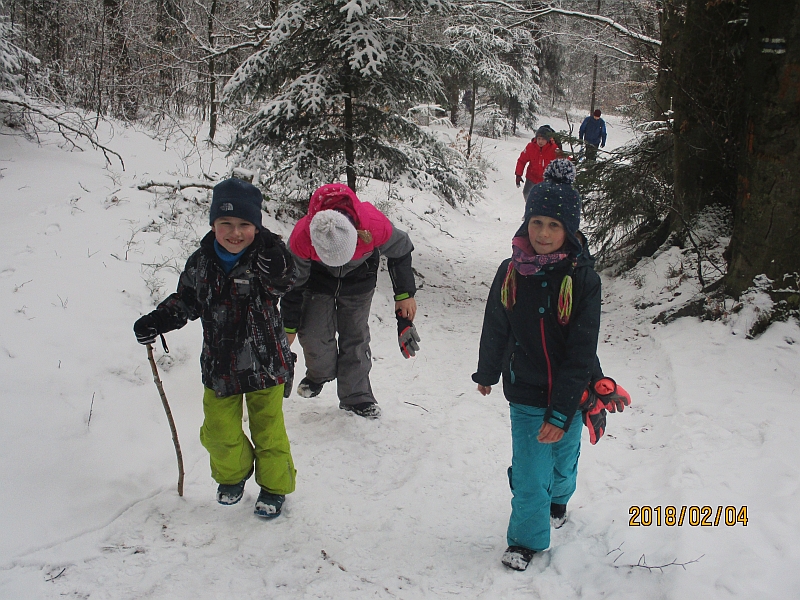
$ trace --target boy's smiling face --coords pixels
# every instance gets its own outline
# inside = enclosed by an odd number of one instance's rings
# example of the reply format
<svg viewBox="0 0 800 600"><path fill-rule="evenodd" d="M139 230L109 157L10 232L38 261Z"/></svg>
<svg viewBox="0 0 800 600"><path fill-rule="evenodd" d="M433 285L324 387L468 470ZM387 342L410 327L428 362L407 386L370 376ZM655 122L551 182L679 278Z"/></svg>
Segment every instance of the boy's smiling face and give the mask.
<svg viewBox="0 0 800 600"><path fill-rule="evenodd" d="M254 240L257 230L256 226L252 223L243 219L236 217L220 217L215 220L211 228L215 235L216 240L224 249L233 254L237 254L247 248Z"/></svg>

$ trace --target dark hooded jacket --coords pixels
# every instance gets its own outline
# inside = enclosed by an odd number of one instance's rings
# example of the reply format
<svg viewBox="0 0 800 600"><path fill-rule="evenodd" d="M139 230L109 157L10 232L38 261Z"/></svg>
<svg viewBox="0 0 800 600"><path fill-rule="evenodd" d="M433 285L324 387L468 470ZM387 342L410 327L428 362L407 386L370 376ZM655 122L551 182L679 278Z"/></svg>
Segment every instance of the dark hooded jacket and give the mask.
<svg viewBox="0 0 800 600"><path fill-rule="evenodd" d="M504 393L508 401L548 409L543 419L567 430L577 410L583 392L593 377L602 376L596 354L599 334L601 303L601 281L594 269L594 261L584 248L576 257L573 252L566 260L545 267L535 275L523 276L517 273L516 303L509 312L501 303L501 290L511 258L501 264L494 279L486 306L480 344L478 369L471 378L477 383L486 386L496 385L502 375ZM562 326L557 321L559 291L565 275L571 273L573 278L573 306L569 324ZM527 228L527 222L520 231Z"/></svg>
<svg viewBox="0 0 800 600"><path fill-rule="evenodd" d="M159 322L159 330L163 333L183 327L188 321L200 318L203 326L203 347L201 355L202 383L221 397L261 390L284 383L293 370L293 363L277 303L279 298L291 288L296 278L296 271L291 254L278 236L262 228L228 275L224 270L214 248L215 233L211 232L204 237L198 250L189 257L175 293L164 300L154 312ZM267 273L257 266L258 254L273 259L272 263L279 265L279 273Z"/></svg>

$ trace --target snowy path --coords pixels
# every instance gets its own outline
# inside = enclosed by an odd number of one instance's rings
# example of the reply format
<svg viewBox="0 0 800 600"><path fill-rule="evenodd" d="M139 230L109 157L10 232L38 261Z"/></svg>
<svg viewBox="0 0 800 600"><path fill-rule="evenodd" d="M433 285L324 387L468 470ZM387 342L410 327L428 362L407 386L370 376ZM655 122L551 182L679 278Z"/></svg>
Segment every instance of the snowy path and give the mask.
<svg viewBox="0 0 800 600"><path fill-rule="evenodd" d="M734 337L725 325L684 320L663 328L649 324L659 306L635 310L637 300L668 302L657 263L632 278L604 279L603 328L599 353L605 370L632 393L634 405L622 415L610 415L608 435L593 448L584 434L578 490L570 505L570 521L553 535L552 546L523 573L508 572L500 563L511 501L506 475L511 445L507 405L499 388L483 399L472 384L485 297L522 214L522 199L510 173L526 138L484 142L482 153L502 170L490 172L485 200L467 211L444 208L423 193L395 206L391 216L415 242L414 264L421 282L417 323L422 340L419 356L406 362L397 350L388 276L382 272L372 309L373 385L384 411L380 421L366 421L340 411L331 384L314 400L293 396L284 404L299 485L276 522L263 522L251 515L257 487L251 480L242 503L229 508L216 505L205 452L196 437L201 421L197 323L169 335L172 363L161 375L177 421L187 469L185 497L175 494L176 469L168 429L142 351L133 340L129 325L150 304L139 266L177 248L154 233L140 235L128 261L109 258L126 252L131 227L145 225L152 216L151 195L131 189L134 173L110 183L95 163L54 149L16 148L19 171L5 170L4 191L32 186L25 209L15 206L14 219L32 219L35 236L13 233L3 243L3 256L22 257L0 263L3 305L0 364L10 399L3 402L2 505L4 531L13 532L0 546L0 598L180 599L185 598L625 598L789 598L800 580L788 567L798 561L798 479L790 424L800 413L784 401L797 395L800 360L797 326L777 326L756 342ZM750 505L749 527L629 527L629 507L678 505ZM169 172L155 142L129 134L144 173ZM64 184L54 198L44 196L48 178L37 179L43 155ZM634 566L643 554L649 566L700 560L655 571ZM753 414L751 399L766 390L763 413ZM375 188L364 194L379 202L386 193ZM623 133L610 129L610 141L623 142ZM53 253L70 260L65 270ZM95 393L91 427L86 424ZM113 195L125 200L107 205Z"/></svg>

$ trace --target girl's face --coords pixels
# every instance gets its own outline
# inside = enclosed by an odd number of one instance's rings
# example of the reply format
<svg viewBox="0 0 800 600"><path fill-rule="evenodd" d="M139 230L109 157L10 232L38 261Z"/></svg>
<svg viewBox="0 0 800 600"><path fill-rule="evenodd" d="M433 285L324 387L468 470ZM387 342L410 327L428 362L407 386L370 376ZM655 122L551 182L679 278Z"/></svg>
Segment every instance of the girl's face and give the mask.
<svg viewBox="0 0 800 600"><path fill-rule="evenodd" d="M235 217L221 217L215 220L211 228L215 235L217 241L224 249L233 254L237 254L253 243L257 230L255 225L243 219Z"/></svg>
<svg viewBox="0 0 800 600"><path fill-rule="evenodd" d="M530 243L537 254L549 254L560 250L564 245L566 234L563 224L559 220L544 216L532 216L529 221L528 228L528 232Z"/></svg>

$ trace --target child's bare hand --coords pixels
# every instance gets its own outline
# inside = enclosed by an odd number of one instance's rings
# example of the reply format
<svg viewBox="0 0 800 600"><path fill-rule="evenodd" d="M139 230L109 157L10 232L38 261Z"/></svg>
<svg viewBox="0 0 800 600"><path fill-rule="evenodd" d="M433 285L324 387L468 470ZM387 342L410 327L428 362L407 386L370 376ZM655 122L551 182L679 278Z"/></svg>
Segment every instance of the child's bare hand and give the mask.
<svg viewBox="0 0 800 600"><path fill-rule="evenodd" d="M290 347L292 345L296 337L296 333L287 333L287 339Z"/></svg>
<svg viewBox="0 0 800 600"><path fill-rule="evenodd" d="M545 444L554 443L560 441L564 434L564 430L550 423L544 422L541 427L537 438L538 442Z"/></svg>
<svg viewBox="0 0 800 600"><path fill-rule="evenodd" d="M413 322L416 313L417 307L415 299L413 297L403 300L395 302L395 315L400 310L400 316Z"/></svg>
<svg viewBox="0 0 800 600"><path fill-rule="evenodd" d="M476 389L484 396L488 396L491 392L492 386L485 386L479 384Z"/></svg>

